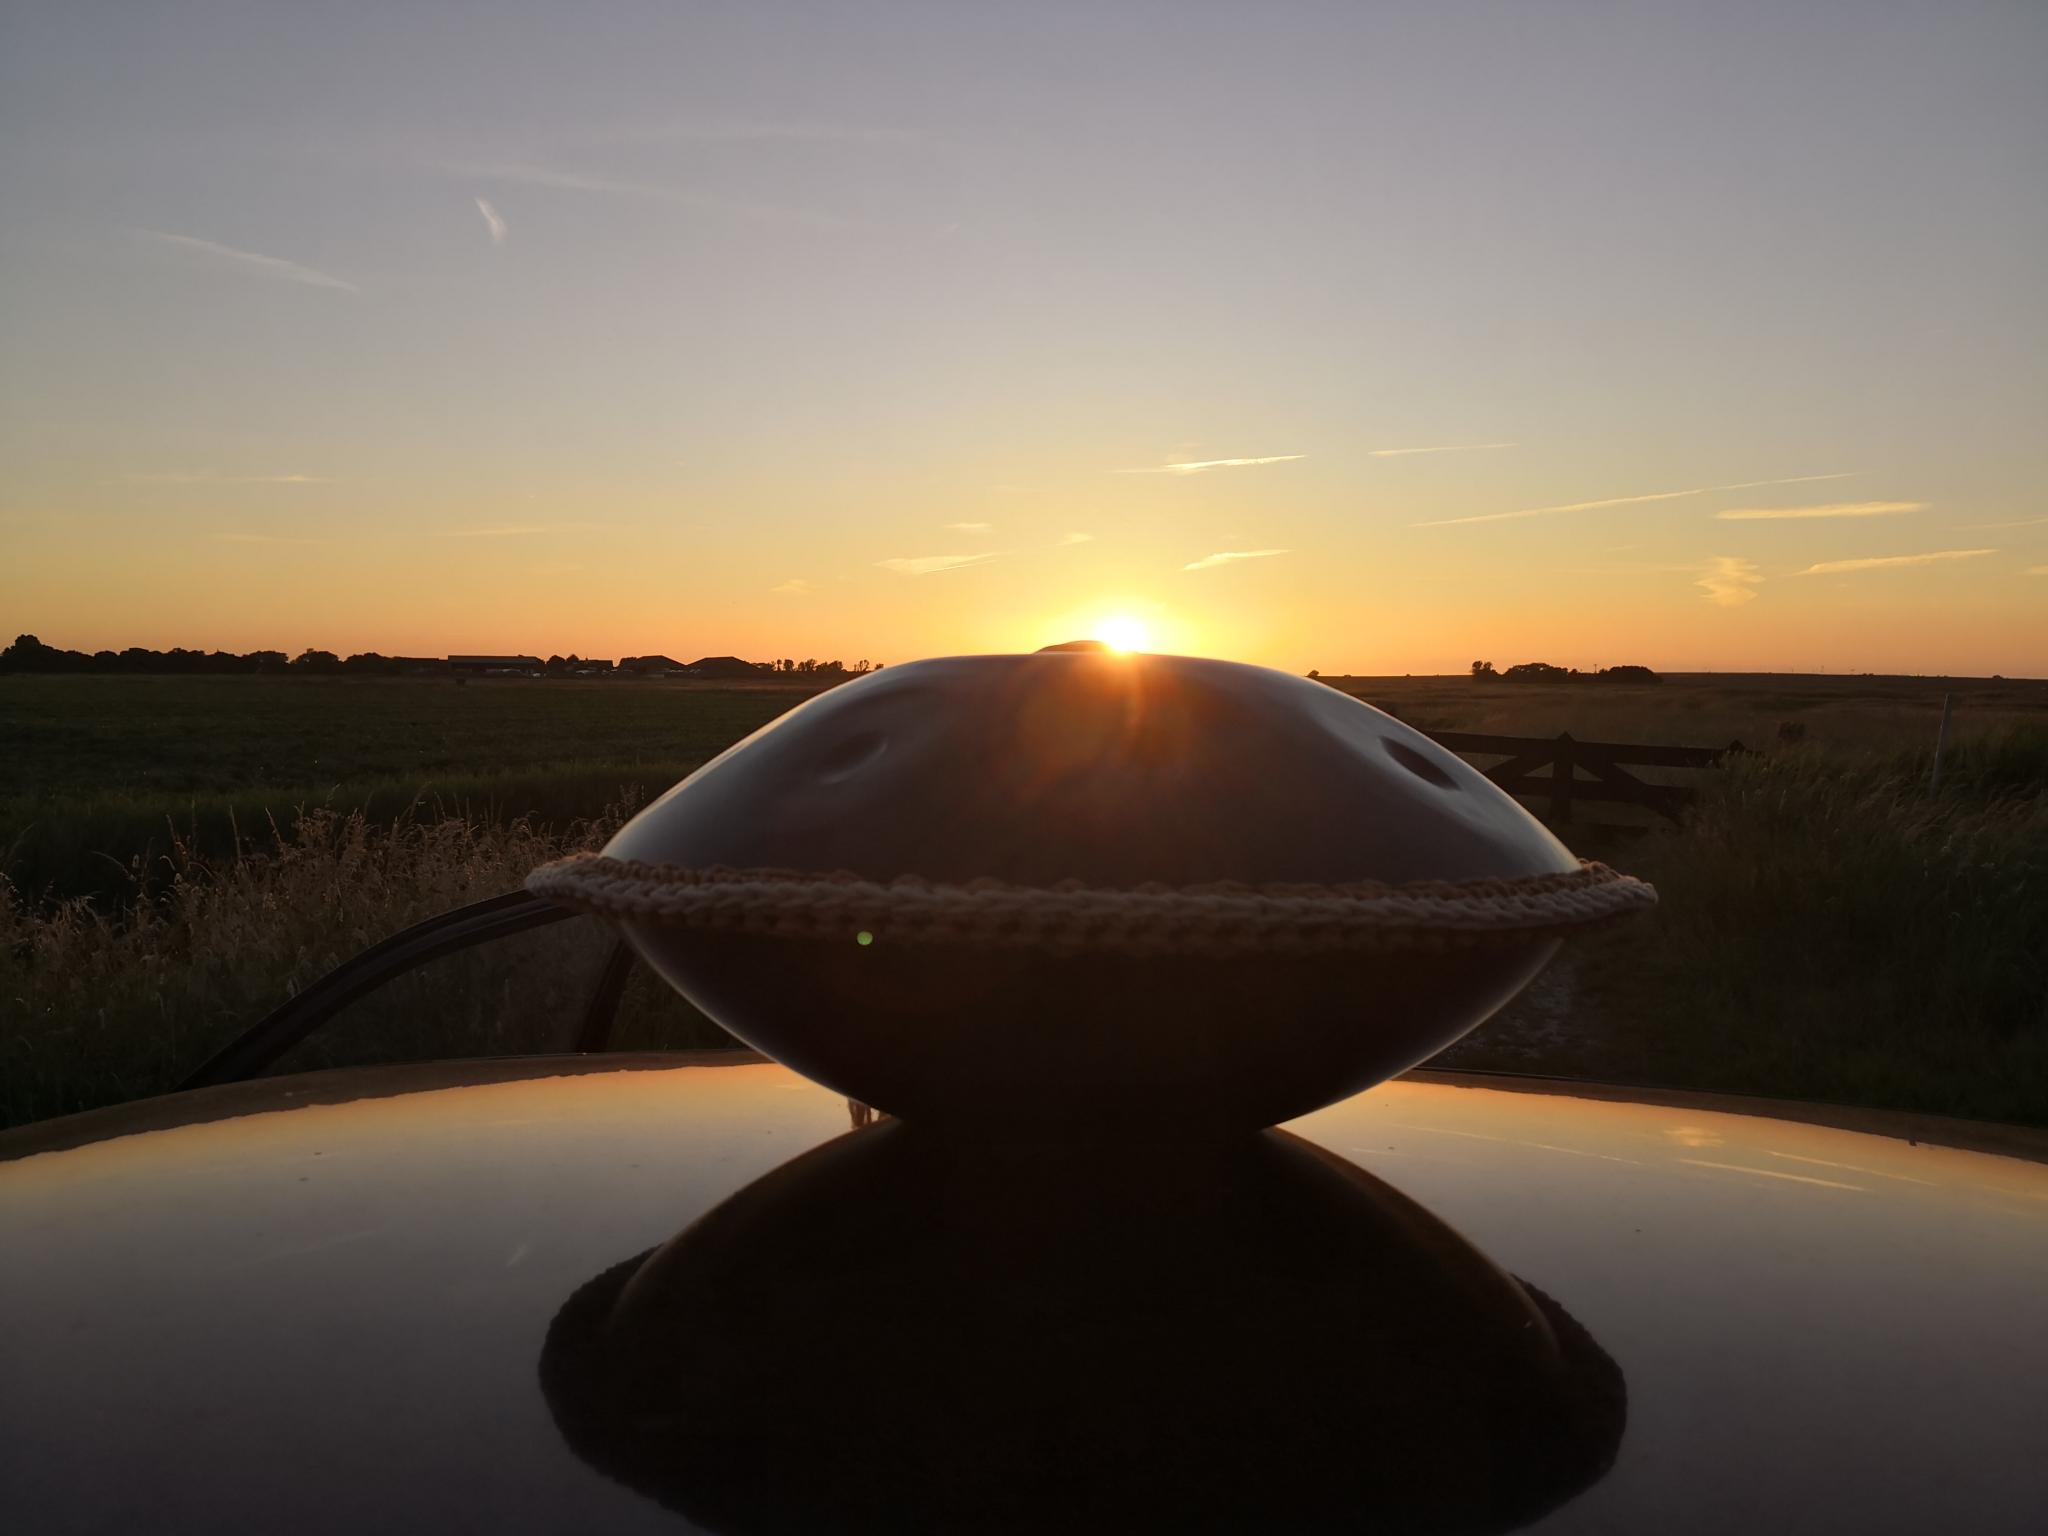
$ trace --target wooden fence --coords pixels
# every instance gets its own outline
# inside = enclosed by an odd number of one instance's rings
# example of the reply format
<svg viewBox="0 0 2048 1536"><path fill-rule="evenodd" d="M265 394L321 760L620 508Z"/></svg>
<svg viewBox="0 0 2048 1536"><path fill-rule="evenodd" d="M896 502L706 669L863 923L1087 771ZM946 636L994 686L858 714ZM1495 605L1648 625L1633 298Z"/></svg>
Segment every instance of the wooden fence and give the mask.
<svg viewBox="0 0 2048 1536"><path fill-rule="evenodd" d="M1729 757L1747 751L1739 740L1721 748L1584 742L1564 732L1553 738L1528 738L1464 732L1432 732L1433 741L1462 756L1504 759L1482 769L1486 777L1515 798L1544 800L1554 821L1569 821L1576 802L1602 802L1641 806L1675 821L1697 792L1689 787L1646 782L1628 771L1629 767L1717 768Z"/></svg>

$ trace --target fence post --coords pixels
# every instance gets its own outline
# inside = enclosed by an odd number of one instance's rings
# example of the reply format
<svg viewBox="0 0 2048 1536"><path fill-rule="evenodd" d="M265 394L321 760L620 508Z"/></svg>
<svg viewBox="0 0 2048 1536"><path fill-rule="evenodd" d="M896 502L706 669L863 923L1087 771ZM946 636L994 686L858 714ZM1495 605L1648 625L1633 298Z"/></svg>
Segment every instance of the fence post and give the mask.
<svg viewBox="0 0 2048 1536"><path fill-rule="evenodd" d="M1944 693L1943 708L1934 753L1930 781L1930 794L1939 793L1944 754L1952 710L1952 693Z"/></svg>
<svg viewBox="0 0 2048 1536"><path fill-rule="evenodd" d="M1553 820L1563 823L1571 820L1575 771L1574 741L1569 732L1561 732L1556 740L1556 751L1552 772L1551 805Z"/></svg>

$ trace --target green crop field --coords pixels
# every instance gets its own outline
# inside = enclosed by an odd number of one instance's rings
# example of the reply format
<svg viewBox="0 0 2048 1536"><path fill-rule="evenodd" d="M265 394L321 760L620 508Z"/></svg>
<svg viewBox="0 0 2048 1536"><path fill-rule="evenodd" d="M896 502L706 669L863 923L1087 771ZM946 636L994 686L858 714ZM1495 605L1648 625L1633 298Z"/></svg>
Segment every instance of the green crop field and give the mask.
<svg viewBox="0 0 2048 1536"><path fill-rule="evenodd" d="M667 682L402 679L132 676L0 676L0 849L1 869L24 894L121 896L135 859L165 854L174 835L209 855L232 851L235 831L255 836L309 808L361 812L387 822L411 806L496 820L528 815L552 824L597 814L627 794L650 795L816 691L799 685L718 686Z"/></svg>
<svg viewBox="0 0 2048 1536"><path fill-rule="evenodd" d="M724 747L812 694L803 686L557 681L228 677L0 676L0 846L10 884L0 895L0 1112L10 1122L164 1090L235 1032L357 950L436 911L512 887L534 863L603 838L621 816ZM1993 680L1688 676L1645 687L1409 678L1326 678L1423 729L1761 749L1724 770L1645 773L1702 790L1680 824L1587 806L1561 833L1575 848L1656 880L1664 899L1654 917L1581 943L1503 1015L1448 1052L1443 1063L1809 1098L2048 1125L2048 683ZM554 1048L604 954L605 935L584 921L441 963L351 1010L286 1065ZM703 1045L718 1031L642 977L627 1002L623 1039L642 1045ZM1928 772L1945 693L1955 706L1942 788L1931 793Z"/></svg>
<svg viewBox="0 0 2048 1536"><path fill-rule="evenodd" d="M592 762L632 766L662 764L715 749L782 712L815 690L791 685L739 686L680 682L483 679L460 685L446 679L229 676L83 676L10 676L0 680L0 726L17 749L0 760L0 801L41 794L76 796L111 792L200 796L281 789L301 792L369 781L417 781Z"/></svg>

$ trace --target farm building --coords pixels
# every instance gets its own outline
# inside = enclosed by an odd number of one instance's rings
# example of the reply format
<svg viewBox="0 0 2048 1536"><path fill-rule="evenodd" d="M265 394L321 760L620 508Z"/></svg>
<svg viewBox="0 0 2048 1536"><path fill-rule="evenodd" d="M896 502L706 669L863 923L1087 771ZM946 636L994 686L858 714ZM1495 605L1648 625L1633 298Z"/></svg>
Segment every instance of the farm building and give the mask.
<svg viewBox="0 0 2048 1536"><path fill-rule="evenodd" d="M664 655L647 655L620 659L617 670L620 674L647 676L674 676L687 675L688 669L682 663Z"/></svg>
<svg viewBox="0 0 2048 1536"><path fill-rule="evenodd" d="M538 657L515 655L451 655L448 659L448 669L457 676L517 675L526 676L540 675L544 664Z"/></svg>
<svg viewBox="0 0 2048 1536"><path fill-rule="evenodd" d="M700 658L685 669L687 675L696 678L751 678L767 670L763 665L743 660L733 656L727 655Z"/></svg>

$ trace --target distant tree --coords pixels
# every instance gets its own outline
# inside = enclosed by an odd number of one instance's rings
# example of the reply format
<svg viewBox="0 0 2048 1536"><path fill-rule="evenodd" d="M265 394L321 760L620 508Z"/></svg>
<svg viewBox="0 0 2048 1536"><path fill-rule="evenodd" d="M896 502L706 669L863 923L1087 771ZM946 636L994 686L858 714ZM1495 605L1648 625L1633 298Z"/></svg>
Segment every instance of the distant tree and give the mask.
<svg viewBox="0 0 2048 1536"><path fill-rule="evenodd" d="M249 671L261 674L273 674L285 671L289 662L283 652L271 650L259 650L247 654L243 659Z"/></svg>
<svg viewBox="0 0 2048 1536"><path fill-rule="evenodd" d="M1629 664L1599 669L1595 679L1601 682L1635 684L1659 684L1662 680L1660 676L1647 666Z"/></svg>
<svg viewBox="0 0 2048 1536"><path fill-rule="evenodd" d="M1574 674L1568 669L1544 662L1528 662L1511 666L1499 675L1506 680L1518 682L1557 682L1568 681Z"/></svg>
<svg viewBox="0 0 2048 1536"><path fill-rule="evenodd" d="M310 674L324 674L336 672L340 669L340 659L333 652L308 648L290 662L290 669L295 672Z"/></svg>
<svg viewBox="0 0 2048 1536"><path fill-rule="evenodd" d="M1494 663L1484 660L1474 660L1470 665L1471 676L1478 679L1495 679L1498 675Z"/></svg>
<svg viewBox="0 0 2048 1536"><path fill-rule="evenodd" d="M34 634L22 634L0 654L0 671L21 673L83 670L89 659L75 652L66 652L46 645ZM75 658L75 662L69 662L66 658Z"/></svg>

